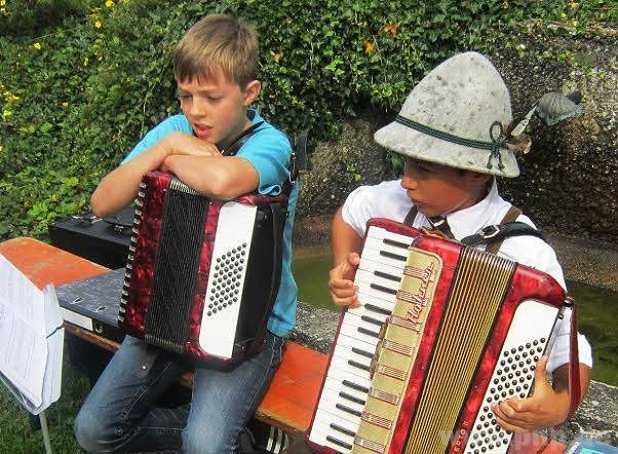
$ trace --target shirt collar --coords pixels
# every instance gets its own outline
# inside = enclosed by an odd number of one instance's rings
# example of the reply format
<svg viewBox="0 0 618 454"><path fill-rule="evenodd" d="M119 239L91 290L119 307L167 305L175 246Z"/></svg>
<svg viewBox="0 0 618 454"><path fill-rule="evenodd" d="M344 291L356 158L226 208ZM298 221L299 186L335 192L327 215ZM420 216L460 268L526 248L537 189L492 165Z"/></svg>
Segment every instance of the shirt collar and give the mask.
<svg viewBox="0 0 618 454"><path fill-rule="evenodd" d="M481 228L487 225L497 223L494 219L497 210L503 201L498 193L496 179L494 178L488 193L481 201L474 205L454 212L446 215L446 219L455 238L460 239L466 236L474 234ZM427 219L424 224L428 225Z"/></svg>

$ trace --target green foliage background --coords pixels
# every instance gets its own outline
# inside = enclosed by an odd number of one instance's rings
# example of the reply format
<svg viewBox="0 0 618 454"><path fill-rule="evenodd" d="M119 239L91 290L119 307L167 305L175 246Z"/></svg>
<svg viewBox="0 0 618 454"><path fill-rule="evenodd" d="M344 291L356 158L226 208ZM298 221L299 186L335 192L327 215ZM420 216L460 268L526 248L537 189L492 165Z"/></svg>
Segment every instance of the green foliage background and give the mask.
<svg viewBox="0 0 618 454"><path fill-rule="evenodd" d="M239 15L255 25L260 34L262 49L260 75L265 87L258 105L270 120L290 131L311 126L314 138L334 138L342 121L369 113L387 116L398 107L411 87L435 64L462 49L488 50L508 39L510 26L532 18L565 23L570 34L584 33L589 20L618 22L618 7L613 0L530 2L526 0L445 0L426 2L363 0L258 0L210 2L147 0L0 0L0 240L24 234L44 236L48 223L58 216L75 213L84 208L93 188L150 127L178 109L170 57L177 39L199 18L210 12L226 12Z"/></svg>

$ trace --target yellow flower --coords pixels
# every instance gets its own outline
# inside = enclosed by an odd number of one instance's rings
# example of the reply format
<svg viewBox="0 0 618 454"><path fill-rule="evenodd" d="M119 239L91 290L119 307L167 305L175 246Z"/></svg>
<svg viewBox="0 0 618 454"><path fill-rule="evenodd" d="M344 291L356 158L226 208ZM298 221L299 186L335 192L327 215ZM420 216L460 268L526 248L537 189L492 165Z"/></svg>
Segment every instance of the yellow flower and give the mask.
<svg viewBox="0 0 618 454"><path fill-rule="evenodd" d="M68 102L63 102L62 101L61 106L64 108L68 107Z"/></svg>
<svg viewBox="0 0 618 454"><path fill-rule="evenodd" d="M6 5L6 0L0 0L0 6L5 7Z"/></svg>
<svg viewBox="0 0 618 454"><path fill-rule="evenodd" d="M4 146L0 145L0 154L3 150L3 147Z"/></svg>
<svg viewBox="0 0 618 454"><path fill-rule="evenodd" d="M276 52L272 51L270 52L273 59L276 63L279 63L283 55L281 52Z"/></svg>
<svg viewBox="0 0 618 454"><path fill-rule="evenodd" d="M98 20L94 23L95 28L100 29L102 26L102 22Z"/></svg>
<svg viewBox="0 0 618 454"><path fill-rule="evenodd" d="M33 47L38 50L41 50L42 46L39 42L37 42L33 44Z"/></svg>
<svg viewBox="0 0 618 454"><path fill-rule="evenodd" d="M106 7L110 8L110 9L115 6L115 4L113 0L107 0L105 3Z"/></svg>
<svg viewBox="0 0 618 454"><path fill-rule="evenodd" d="M572 27L576 28L578 25L578 21L576 20L572 20L571 23Z"/></svg>
<svg viewBox="0 0 618 454"><path fill-rule="evenodd" d="M373 41L369 40L365 40L363 43L364 50L367 55L371 55L371 54L375 53L376 49L375 43Z"/></svg>
<svg viewBox="0 0 618 454"><path fill-rule="evenodd" d="M397 34L401 24L399 23L388 23L383 26L383 30L388 33L394 38Z"/></svg>

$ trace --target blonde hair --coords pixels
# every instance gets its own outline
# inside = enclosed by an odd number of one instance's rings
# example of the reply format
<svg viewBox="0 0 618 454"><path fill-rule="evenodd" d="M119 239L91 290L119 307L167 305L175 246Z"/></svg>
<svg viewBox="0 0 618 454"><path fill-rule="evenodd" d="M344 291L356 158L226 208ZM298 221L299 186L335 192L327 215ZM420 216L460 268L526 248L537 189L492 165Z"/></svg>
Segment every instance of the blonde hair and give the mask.
<svg viewBox="0 0 618 454"><path fill-rule="evenodd" d="M205 17L191 27L178 44L174 54L174 70L176 79L182 82L191 81L195 78L212 76L220 70L227 79L236 83L242 88L257 77L258 39L256 31L250 26L239 19L229 15L213 14Z"/></svg>

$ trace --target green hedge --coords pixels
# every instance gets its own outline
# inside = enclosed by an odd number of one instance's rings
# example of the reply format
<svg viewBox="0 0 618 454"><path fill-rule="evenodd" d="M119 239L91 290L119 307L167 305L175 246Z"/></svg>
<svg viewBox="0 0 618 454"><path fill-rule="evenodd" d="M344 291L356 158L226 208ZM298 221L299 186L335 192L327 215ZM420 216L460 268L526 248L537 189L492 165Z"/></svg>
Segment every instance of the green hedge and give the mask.
<svg viewBox="0 0 618 454"><path fill-rule="evenodd" d="M613 0L583 2L508 0L484 0L423 2L363 0L259 0L206 2L146 0L0 0L0 240L23 234L44 235L50 220L83 209L94 186L150 127L177 109L170 56L178 39L197 19L210 12L234 13L255 24L261 36L262 52L260 75L265 88L258 105L273 122L291 131L311 126L315 138L334 138L342 120L371 112L390 117L414 83L435 64L462 49L488 50L507 38L510 25L532 18L561 21L570 27L570 33L585 33L587 20L617 21L618 13Z"/></svg>

